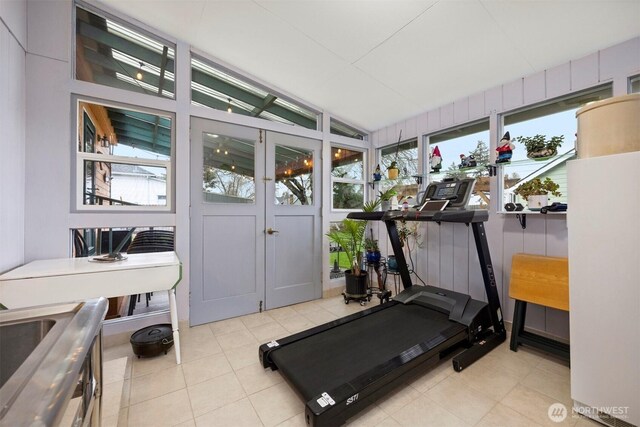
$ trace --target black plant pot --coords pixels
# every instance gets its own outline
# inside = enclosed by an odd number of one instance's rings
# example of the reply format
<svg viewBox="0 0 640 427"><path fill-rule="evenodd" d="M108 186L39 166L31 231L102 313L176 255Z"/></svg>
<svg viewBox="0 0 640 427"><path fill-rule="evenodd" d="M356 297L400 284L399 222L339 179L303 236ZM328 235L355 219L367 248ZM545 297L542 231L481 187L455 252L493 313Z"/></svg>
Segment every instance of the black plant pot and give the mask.
<svg viewBox="0 0 640 427"><path fill-rule="evenodd" d="M351 273L351 270L346 270L345 273L346 289L346 293L352 296L367 296L367 276L366 272L361 272L359 276Z"/></svg>

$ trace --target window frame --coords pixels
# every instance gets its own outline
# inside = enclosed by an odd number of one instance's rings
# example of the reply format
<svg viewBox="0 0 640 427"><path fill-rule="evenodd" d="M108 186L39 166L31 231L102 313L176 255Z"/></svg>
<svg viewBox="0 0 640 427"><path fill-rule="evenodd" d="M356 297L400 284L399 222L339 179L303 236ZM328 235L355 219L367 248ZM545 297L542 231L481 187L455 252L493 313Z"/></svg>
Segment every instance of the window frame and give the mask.
<svg viewBox="0 0 640 427"><path fill-rule="evenodd" d="M72 168L74 169L71 190L73 211L78 213L99 212L117 213L122 212L142 212L147 213L154 212L175 213L175 163L176 143L175 114L171 112L138 106L134 106L123 103L78 95L72 95L72 115L74 119L72 135ZM79 123L77 122L81 112L83 116L87 114L86 110L81 106L81 102L148 114L158 115L171 121L171 145L170 158L167 160L147 159L109 154L91 153L79 151L77 142L75 140ZM166 206L91 205L84 204L84 173L85 161L93 161L114 164L124 164L138 166L160 167L166 169Z"/></svg>
<svg viewBox="0 0 640 427"><path fill-rule="evenodd" d="M424 185L425 168L424 163L421 158L423 155L424 147L423 138L417 136L382 146L376 148L375 154L376 164L381 166L382 179L379 181L373 181L372 186L379 184L375 191L383 192L399 185L410 185L417 184L416 195L416 200L424 190ZM387 166L382 163L383 150L393 149L398 143L400 146L415 143L415 147L408 148L411 150L416 149L416 175L402 175L400 172L397 179L388 179L386 171ZM401 202L400 193L398 196L398 202Z"/></svg>
<svg viewBox="0 0 640 427"><path fill-rule="evenodd" d="M218 93L229 101L220 101L227 104L226 108L217 108L203 104L193 99L193 91L202 92L194 88L194 84L203 86L200 82L195 82L193 77L194 61L198 61L204 65L228 76L231 79L236 80L241 84L235 85L229 83L235 90L244 91L249 95L258 97L262 94L254 91L266 93L266 96L272 95L276 97L274 103L288 104L292 107L311 113L315 116L315 127L311 128L300 124L292 123L288 123L283 120L277 120L249 114L241 114L245 116L302 129L306 129L314 131L320 131L322 126L323 116L322 112L304 103L283 94L271 87L260 83L216 61L211 59L204 53L199 52L193 48L190 50L189 71L189 93L190 105L216 111L228 111L227 108L231 108L231 113L235 113L241 104L246 104L246 102L240 101L233 95L221 92ZM274 116L281 118L275 114L271 113L265 109L262 111ZM280 107L293 112L295 110L281 105ZM217 91L209 86L204 87L215 93ZM199 71L206 74L205 71ZM243 85L246 86L243 90Z"/></svg>
<svg viewBox="0 0 640 427"><path fill-rule="evenodd" d="M420 186L422 193L432 181L434 173L431 171L430 160L431 146L449 142L454 139L482 132L487 132L487 142L488 166L492 164L491 157L491 121L489 117L484 117L479 119L463 123L459 125L442 129L432 133L424 134L422 138L423 149L422 160L424 166L422 176L426 184ZM487 170L486 178L489 178L489 197L491 194L491 173ZM489 201L486 208L477 207L474 209L490 209L492 204L490 196ZM442 164L443 167L440 173L446 173L444 158ZM452 135L457 131L469 129L456 136ZM480 165L473 170L478 171L483 171ZM452 134L450 138L442 140L447 134ZM437 139L433 143L432 139Z"/></svg>
<svg viewBox="0 0 640 427"><path fill-rule="evenodd" d="M341 212L347 212L360 211L362 208L347 209L334 207L334 199L333 194L334 183L338 183L359 185L363 185L363 195L362 204L366 203L368 195L367 184L367 170L368 149L341 144L331 142L330 145L330 152L332 157L331 161L333 160L333 156L332 152L334 148L339 149L345 149L362 153L362 160L363 168L362 179L343 178L335 177L333 175L333 167L330 162L329 174L331 178L330 183L330 208L332 212L340 213Z"/></svg>
<svg viewBox="0 0 640 427"><path fill-rule="evenodd" d="M529 104L523 107L503 111L497 114L497 139L501 138L505 131L505 122L505 118L560 103L569 101L608 90L610 92L609 97L601 99L608 99L614 95L612 81L607 83L595 85L586 89L574 92L536 103ZM504 209L505 202L504 198L505 194L504 181L504 164L494 164L496 165L497 185L497 192L496 203L494 205L498 214L510 214ZM565 109L515 122L513 124L521 123L529 120L536 119L571 110L574 108ZM526 210L518 213L535 214L541 213ZM575 107L578 109L592 101L585 101L581 106ZM574 143L575 149L575 141L563 141L566 143ZM540 169L544 168L548 163L540 166ZM543 130L538 133L545 134ZM524 146L519 148L524 150Z"/></svg>
<svg viewBox="0 0 640 427"><path fill-rule="evenodd" d="M640 93L640 74L636 74L628 77L628 84L627 93L630 94L636 93ZM636 85L638 90L634 92L634 85Z"/></svg>
<svg viewBox="0 0 640 427"><path fill-rule="evenodd" d="M73 52L70 64L71 66L71 78L75 81L98 85L98 86L120 90L154 98L176 102L178 95L177 81L179 80L177 67L178 49L178 43L160 35L156 32L130 22L130 18L126 19L117 15L115 11L107 11L107 5L97 6L82 0L74 0L72 3L72 34L71 41ZM116 87L105 84L78 78L77 73L78 62L77 57L78 42L77 37L77 8L82 9L90 13L109 20L157 43L173 49L174 70L170 73L173 73L174 91L171 97L162 94L158 94L142 93L126 88ZM169 79L165 75L164 79Z"/></svg>

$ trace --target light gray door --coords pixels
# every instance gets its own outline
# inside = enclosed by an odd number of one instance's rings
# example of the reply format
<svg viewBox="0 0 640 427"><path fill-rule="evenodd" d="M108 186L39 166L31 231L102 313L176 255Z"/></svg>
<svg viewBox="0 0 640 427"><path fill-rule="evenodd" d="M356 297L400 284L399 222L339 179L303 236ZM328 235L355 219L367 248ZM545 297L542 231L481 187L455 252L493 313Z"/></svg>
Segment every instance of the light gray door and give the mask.
<svg viewBox="0 0 640 427"><path fill-rule="evenodd" d="M320 141L301 137L272 132L267 132L266 143L266 166L267 176L272 179L266 181L266 278L266 308L271 309L322 297L321 274L321 231L320 210L321 204Z"/></svg>
<svg viewBox="0 0 640 427"><path fill-rule="evenodd" d="M203 119L193 118L191 122L191 205L190 324L196 325L292 304L321 297L322 291L321 279L320 168L320 141Z"/></svg>
<svg viewBox="0 0 640 427"><path fill-rule="evenodd" d="M191 194L190 323L194 325L256 312L264 300L265 286L264 263L265 257L264 208L265 204L264 167L264 142L263 131L256 129L207 120L193 118L191 124Z"/></svg>

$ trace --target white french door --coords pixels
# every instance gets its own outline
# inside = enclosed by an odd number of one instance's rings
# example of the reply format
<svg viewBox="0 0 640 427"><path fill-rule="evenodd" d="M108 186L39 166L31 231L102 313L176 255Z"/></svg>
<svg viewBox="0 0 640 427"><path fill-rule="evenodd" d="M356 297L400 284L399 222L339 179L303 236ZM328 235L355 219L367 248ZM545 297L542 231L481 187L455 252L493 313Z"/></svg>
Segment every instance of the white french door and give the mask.
<svg viewBox="0 0 640 427"><path fill-rule="evenodd" d="M288 305L320 297L322 289L321 282L320 173L320 141L203 119L191 118L191 227L190 324L195 325Z"/></svg>
<svg viewBox="0 0 640 427"><path fill-rule="evenodd" d="M267 194L265 214L267 231L266 236L266 304L269 309L293 304L321 297L321 250L320 185L321 181L320 166L320 141L267 131L266 148L266 166L270 180L266 183Z"/></svg>

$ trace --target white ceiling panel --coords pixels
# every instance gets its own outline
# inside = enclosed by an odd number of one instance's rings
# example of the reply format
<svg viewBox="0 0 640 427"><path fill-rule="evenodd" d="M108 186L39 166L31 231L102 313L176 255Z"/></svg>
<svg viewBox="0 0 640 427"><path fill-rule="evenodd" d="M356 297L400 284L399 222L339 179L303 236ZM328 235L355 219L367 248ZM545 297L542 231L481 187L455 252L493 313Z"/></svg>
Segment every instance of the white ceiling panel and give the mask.
<svg viewBox="0 0 640 427"><path fill-rule="evenodd" d="M169 1L163 0L159 1L155 0L99 0L114 9L122 12L150 26L176 38L187 41L195 38L197 30L201 24L201 18L206 0L191 0Z"/></svg>
<svg viewBox="0 0 640 427"><path fill-rule="evenodd" d="M413 20L434 4L437 0L380 0L376 1L358 0L329 1L325 0L293 1L289 0L257 0L258 4L280 17L289 24L348 62L352 62L358 59Z"/></svg>
<svg viewBox="0 0 640 427"><path fill-rule="evenodd" d="M507 81L513 77L531 73L532 69L509 41L504 38L480 3L475 0L439 3L386 43L354 64L403 96L419 104L423 111Z"/></svg>
<svg viewBox="0 0 640 427"><path fill-rule="evenodd" d="M636 36L640 33L640 0L559 1L534 1L530 0L508 1L481 0L483 5L494 18L496 23L504 32L506 37L516 45L519 51L533 67L535 71L541 71L572 59L576 59Z"/></svg>
<svg viewBox="0 0 640 427"><path fill-rule="evenodd" d="M338 74L328 81L314 88L309 94L329 111L352 124L365 129L370 129L370 123L393 123L416 113L418 105L406 99L390 89L384 86L366 74L352 66L346 66Z"/></svg>
<svg viewBox="0 0 640 427"><path fill-rule="evenodd" d="M202 21L206 25L201 25L195 40L191 40L193 46L295 95L304 98L307 88L320 84L330 78L334 73L346 64L342 59L279 18L253 2L242 1L208 2L203 12Z"/></svg>

